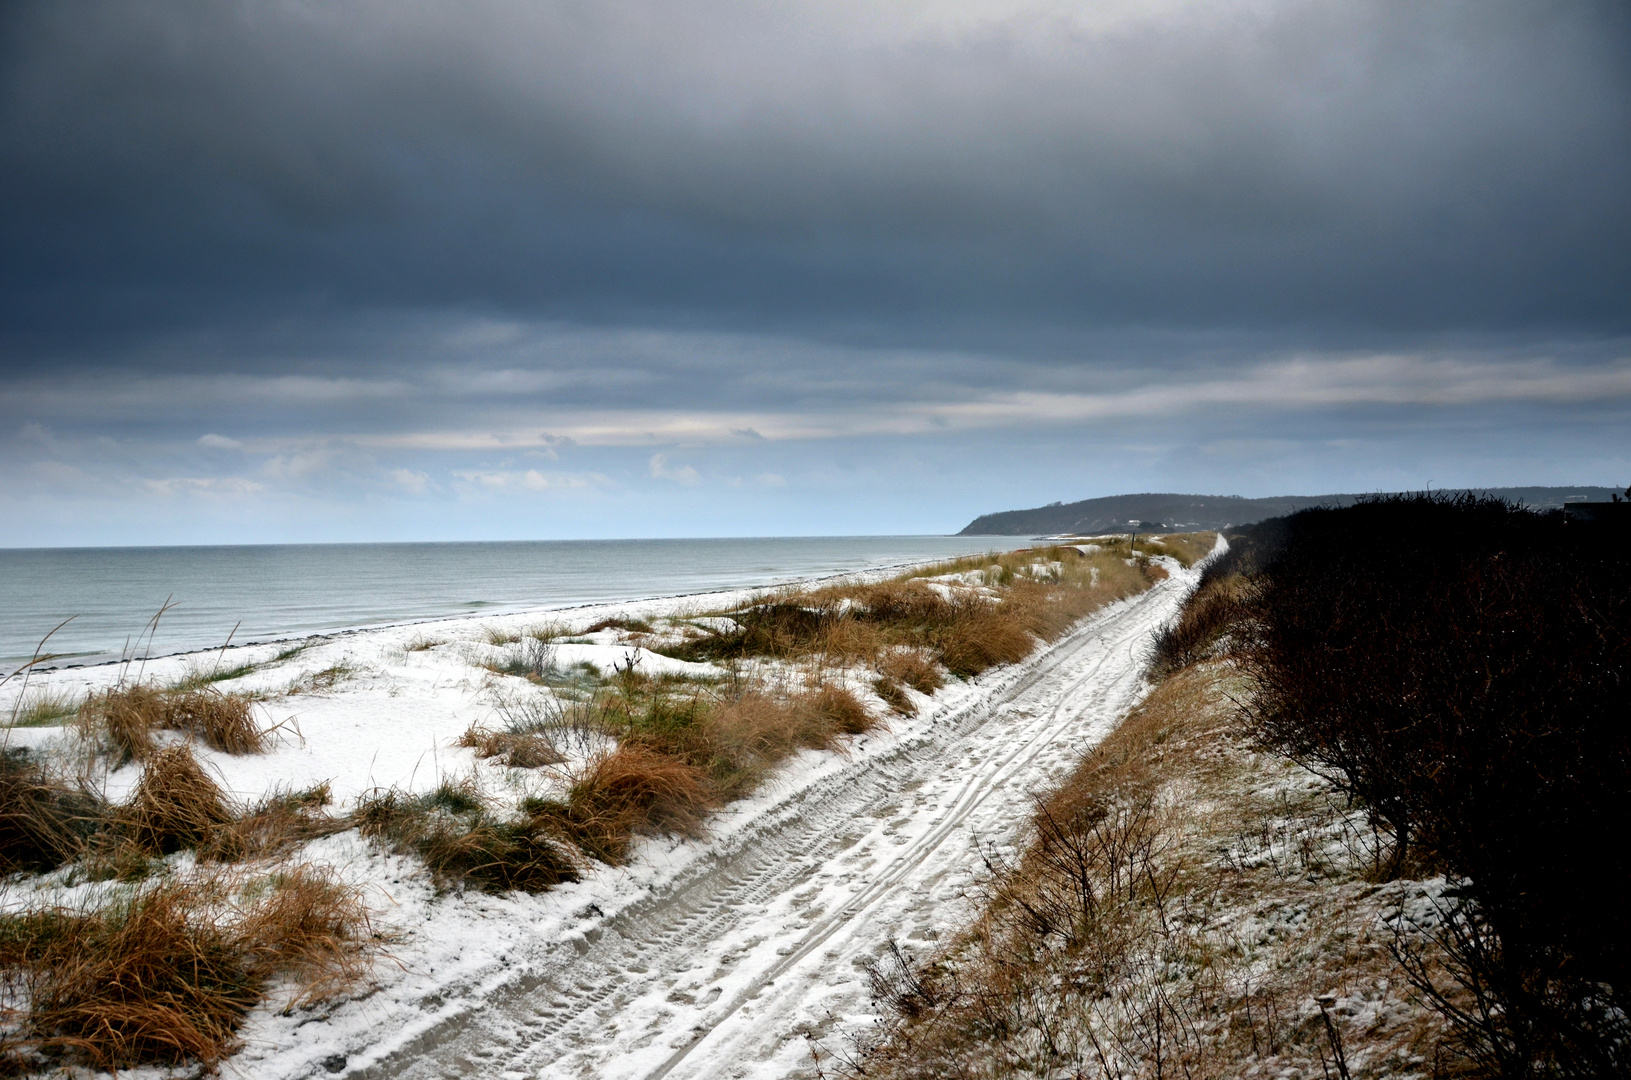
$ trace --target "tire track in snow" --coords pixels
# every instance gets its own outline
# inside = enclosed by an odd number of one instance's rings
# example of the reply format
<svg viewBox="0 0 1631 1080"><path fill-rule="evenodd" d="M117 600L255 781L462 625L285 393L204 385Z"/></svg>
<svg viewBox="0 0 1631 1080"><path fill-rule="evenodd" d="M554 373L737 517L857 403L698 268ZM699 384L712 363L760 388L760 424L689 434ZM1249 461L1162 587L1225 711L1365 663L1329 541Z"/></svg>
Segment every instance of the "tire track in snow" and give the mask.
<svg viewBox="0 0 1631 1080"><path fill-rule="evenodd" d="M1174 612L1195 575L1189 571L1095 615L1033 659L994 676L919 737L854 762L772 809L662 891L607 919L584 939L558 945L479 1008L453 1017L361 1072L368 1077L593 1077L597 1080L716 1076L771 1077L804 1072L809 1062L804 1033L833 1038L865 1020L868 992L856 963L892 940L932 938L967 914L961 897L979 866L968 835L999 843L1015 840L1030 815L1029 793L1047 784L1111 728L1142 694L1142 647L1156 627Z"/></svg>

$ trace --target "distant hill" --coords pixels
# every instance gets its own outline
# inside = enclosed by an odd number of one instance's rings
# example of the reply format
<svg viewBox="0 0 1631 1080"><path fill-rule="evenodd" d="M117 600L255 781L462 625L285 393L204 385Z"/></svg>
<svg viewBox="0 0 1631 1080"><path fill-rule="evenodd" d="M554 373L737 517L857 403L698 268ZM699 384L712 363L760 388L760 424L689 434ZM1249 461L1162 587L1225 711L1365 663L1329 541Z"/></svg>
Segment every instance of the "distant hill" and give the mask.
<svg viewBox="0 0 1631 1080"><path fill-rule="evenodd" d="M1360 494L1338 494L1260 498L1141 492L982 515L969 524L958 535L1085 535L1138 529L1215 529L1248 524L1313 506L1353 504ZM1567 501L1606 501L1619 489L1590 486L1567 487L1510 487L1473 490L1540 509L1560 507Z"/></svg>

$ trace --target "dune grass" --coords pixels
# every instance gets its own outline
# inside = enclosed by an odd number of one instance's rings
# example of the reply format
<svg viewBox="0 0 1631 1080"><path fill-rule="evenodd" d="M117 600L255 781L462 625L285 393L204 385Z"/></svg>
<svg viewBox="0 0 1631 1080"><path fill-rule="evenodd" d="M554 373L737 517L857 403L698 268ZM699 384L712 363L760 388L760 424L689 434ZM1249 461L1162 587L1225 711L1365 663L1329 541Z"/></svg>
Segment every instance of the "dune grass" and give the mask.
<svg viewBox="0 0 1631 1080"><path fill-rule="evenodd" d="M250 697L242 694L225 694L212 689L162 689L141 683L107 689L88 698L78 710L78 721L83 732L122 762L149 757L157 747L156 734L166 730L193 735L213 749L236 755L263 753L268 747L270 735L255 723Z"/></svg>
<svg viewBox="0 0 1631 1080"><path fill-rule="evenodd" d="M276 985L290 990L289 1008L346 993L366 978L378 946L359 892L323 869L301 864L279 866L269 873L252 869L306 840L345 825L321 812L327 789L273 793L250 808L235 807L184 744L147 751L140 782L128 803L113 806L92 792L46 774L38 764L15 752L0 760L0 865L6 872L69 869L64 883L124 882L94 891L80 908L16 908L0 916L0 1008L8 1018L0 1039L0 1068L28 1072L65 1065L106 1070L195 1063L211 1070L235 1048L236 1032L246 1013ZM179 872L163 858L186 849L197 853L194 868ZM258 859L229 874L223 862Z"/></svg>
<svg viewBox="0 0 1631 1080"><path fill-rule="evenodd" d="M58 726L77 715L81 702L77 696L65 690L43 689L34 692L19 700L6 726L22 728Z"/></svg>
<svg viewBox="0 0 1631 1080"><path fill-rule="evenodd" d="M226 879L165 880L154 886L114 892L80 908L48 908L0 915L0 1004L10 1011L11 1022L0 1039L0 1066L26 1073L65 1065L112 1071L147 1065L177 1066L195 1064L212 1071L237 1047L237 1032L248 1012L278 983L293 988L288 1008L347 993L366 979L379 945L358 891L321 869L294 866L258 880L250 888Z"/></svg>
<svg viewBox="0 0 1631 1080"><path fill-rule="evenodd" d="M436 790L420 795L410 795L394 789L376 793L362 800L351 819L366 837L381 841L400 853L412 853L422 859L437 884L466 886L493 891L541 892L557 884L578 879L578 864L570 848L557 835L541 827L533 813L507 817L495 815L473 784L444 781Z"/></svg>
<svg viewBox="0 0 1631 1080"><path fill-rule="evenodd" d="M248 807L228 799L188 746L159 736L168 730L229 753L258 753L268 735L254 725L248 696L220 693L213 684L249 673L235 668L172 687L124 686L97 695L76 709L81 729L120 763L137 762L144 773L128 803L113 806L13 754L0 769L0 838L9 870L68 868L67 881L102 883L105 898L80 910L24 910L0 918L0 985L14 1021L0 1041L0 1061L22 1070L67 1064L106 1069L194 1062L213 1070L233 1049L242 1018L275 986L290 986L289 1008L345 993L364 979L378 945L359 896L333 876L310 866L265 867L315 836L350 827L397 852L414 854L442 887L537 892L576 878L593 862L621 863L641 834L702 835L710 810L753 791L787 757L804 749L834 749L879 727L884 709L906 716L946 681L1021 659L1092 609L1146 587L1156 576L1147 562L1046 549L953 563L895 581L773 593L684 641L669 641L644 619L607 620L589 630L641 636L647 648L724 663L721 677L648 676L631 667L602 676L556 670L552 652L564 629L489 630L488 641L516 652L515 674L548 689L503 703L498 728L472 727L461 742L508 769L555 770L559 794L502 810L469 781L445 781L431 792L376 791L343 817L326 813L327 790L277 791ZM354 673L343 662L294 681L286 693L320 692ZM189 850L195 870L177 877L173 855Z"/></svg>
<svg viewBox="0 0 1631 1080"><path fill-rule="evenodd" d="M1043 641L1054 639L1089 611L1139 591L1163 575L1146 563L1129 563L1107 552L1084 556L1074 548L1052 547L946 561L888 581L778 591L738 610L721 613L732 625L678 643L649 645L653 650L684 660L798 659L817 656L833 661L871 665L902 662L887 658L898 651L924 653L957 677L973 676L994 666L1024 659Z"/></svg>

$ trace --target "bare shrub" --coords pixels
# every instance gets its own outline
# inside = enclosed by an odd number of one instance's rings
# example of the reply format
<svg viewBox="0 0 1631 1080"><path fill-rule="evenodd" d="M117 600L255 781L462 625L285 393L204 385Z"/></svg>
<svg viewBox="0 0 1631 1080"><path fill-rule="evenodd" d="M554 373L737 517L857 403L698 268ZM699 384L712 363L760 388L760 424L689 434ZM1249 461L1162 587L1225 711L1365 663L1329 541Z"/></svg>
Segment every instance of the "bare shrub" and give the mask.
<svg viewBox="0 0 1631 1080"><path fill-rule="evenodd" d="M920 957L890 945L866 971L886 1019L838 1074L882 1080L1040 1076L1103 1080L1157 1080L1162 1077L1323 1075L1387 1076L1420 1071L1444 1025L1412 999L1389 953L1388 902L1354 865L1344 870L1224 857L1237 835L1293 823L1322 834L1334 827L1340 801L1312 794L1293 803L1271 793L1297 774L1283 759L1252 752L1228 696L1223 664L1192 667L1167 680L1056 788L1037 803L1029 839L1017 859L986 847L981 912L969 926ZM1315 1000L1335 986L1353 997L1327 1013Z"/></svg>
<svg viewBox="0 0 1631 1080"><path fill-rule="evenodd" d="M1409 496L1368 500L1341 510L1309 510L1285 520L1277 552L1262 562L1245 660L1257 686L1249 717L1262 743L1316 770L1362 802L1394 838L1394 874L1422 865L1445 869L1465 881L1466 915L1488 930L1491 948L1446 943L1462 984L1492 995L1494 1024L1458 1022L1471 1056L1496 1062L1506 1075L1602 1075L1627 1068L1626 996L1631 985L1631 939L1619 900L1631 885L1631 848L1623 840L1625 793L1631 789L1631 730L1624 721L1627 684L1631 684L1631 561L1624 556L1623 536L1474 496Z"/></svg>

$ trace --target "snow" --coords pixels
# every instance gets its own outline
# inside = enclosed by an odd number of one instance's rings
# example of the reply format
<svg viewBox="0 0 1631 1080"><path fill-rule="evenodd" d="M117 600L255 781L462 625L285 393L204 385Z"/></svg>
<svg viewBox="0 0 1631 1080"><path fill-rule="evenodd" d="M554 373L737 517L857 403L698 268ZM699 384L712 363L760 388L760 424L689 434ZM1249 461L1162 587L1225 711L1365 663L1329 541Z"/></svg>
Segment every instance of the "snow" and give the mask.
<svg viewBox="0 0 1631 1080"><path fill-rule="evenodd" d="M811 1039L832 1046L874 1019L861 963L893 940L911 946L955 931L973 912L966 897L981 864L974 845L1016 843L1031 810L1028 795L1059 777L1143 695L1142 665L1151 634L1173 614L1197 575L1163 559L1173 576L1142 595L1105 609L1029 660L923 698L916 718L892 717L889 731L860 738L844 753L802 752L763 791L716 814L707 838L644 840L627 867L602 869L543 895L438 893L415 861L377 851L352 832L315 841L303 854L364 887L379 924L397 935L370 991L354 999L282 1016L275 1001L254 1011L227 1072L269 1080L313 1076L428 1077L450 1075L629 1078L812 1075ZM446 775L475 776L488 791L518 799L522 782L452 744L473 724L495 725L505 695L543 692L478 665L517 652L490 639L539 625L539 612L500 617L449 619L314 638L298 654L273 661L293 643L272 643L148 661L145 677L162 683L212 666L266 665L224 687L274 694L260 706L266 720L282 724L274 753L242 758L200 749L200 757L239 798L327 781L340 809L377 787L430 790ZM603 630L589 643L554 643L554 667L637 665L642 671L711 678L719 669L666 658ZM568 636L610 616L713 624L695 613L741 605L750 593L720 594L549 613ZM35 675L30 689L87 693L119 681L117 664ZM9 743L73 752L69 729L8 730ZM133 765L100 778L113 798L128 792L139 774ZM0 708L9 712L22 688L4 687Z"/></svg>

